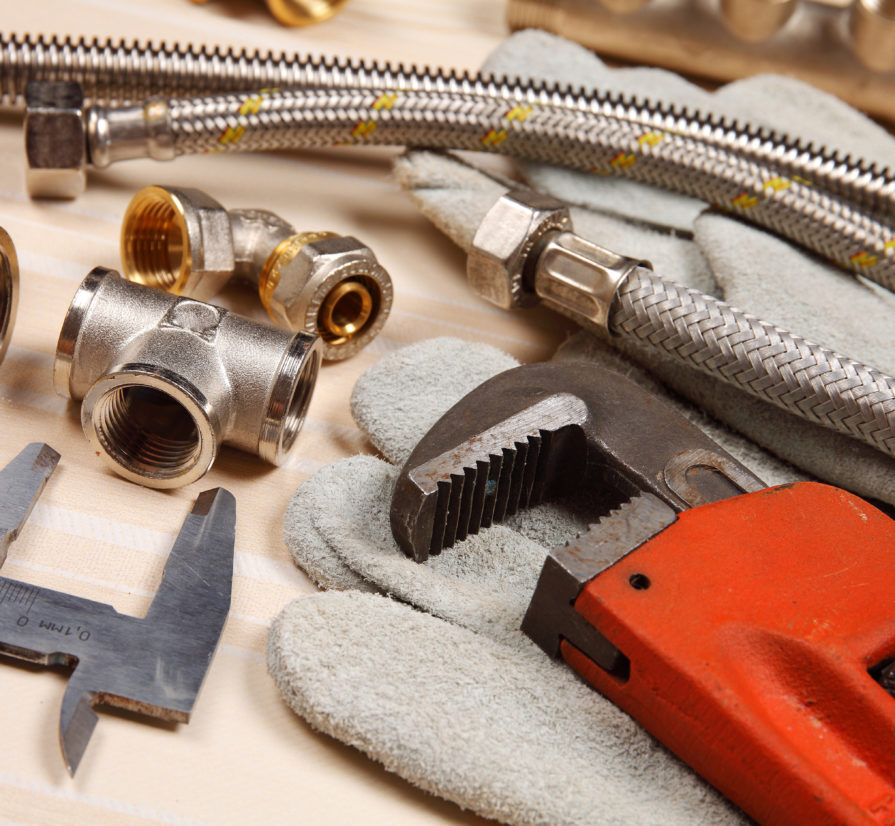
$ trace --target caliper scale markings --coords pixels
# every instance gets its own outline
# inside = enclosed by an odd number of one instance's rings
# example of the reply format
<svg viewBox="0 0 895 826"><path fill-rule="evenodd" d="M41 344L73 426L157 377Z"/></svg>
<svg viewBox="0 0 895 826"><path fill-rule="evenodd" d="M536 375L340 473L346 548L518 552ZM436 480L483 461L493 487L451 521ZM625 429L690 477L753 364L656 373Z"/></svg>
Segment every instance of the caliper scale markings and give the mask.
<svg viewBox="0 0 895 826"><path fill-rule="evenodd" d="M235 500L228 491L218 488L200 494L179 533L164 570L162 581L145 618L120 614L110 605L0 577L0 653L35 663L73 666L62 702L60 718L60 744L69 773L75 773L97 720L92 706L103 703L175 722L188 722L195 700L217 645L229 610L235 536ZM60 457L44 444L31 444L0 472L0 562L28 515Z"/></svg>

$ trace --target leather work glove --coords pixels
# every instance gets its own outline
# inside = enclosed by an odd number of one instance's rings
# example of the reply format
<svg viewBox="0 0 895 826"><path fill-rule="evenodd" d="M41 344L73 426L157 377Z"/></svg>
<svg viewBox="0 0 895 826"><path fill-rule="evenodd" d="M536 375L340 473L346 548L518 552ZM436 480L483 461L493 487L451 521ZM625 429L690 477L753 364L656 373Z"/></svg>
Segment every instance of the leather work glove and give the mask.
<svg viewBox="0 0 895 826"><path fill-rule="evenodd" d="M480 382L513 364L490 348L441 339L416 345L383 360L359 379L352 402L352 414L388 462L361 455L320 470L300 488L287 511L285 539L294 559L325 592L300 598L287 606L271 628L268 666L290 706L316 728L358 748L410 782L487 817L518 824L725 824L749 821L617 708L577 679L565 665L551 661L518 630L546 552L599 517L582 501L535 508L468 538L421 566L401 554L391 536L388 515L397 468L440 414ZM894 374L895 349L888 317L895 308L895 296L762 231L711 211L702 202L635 184L542 165L519 164L519 175L530 184L570 203L576 232L622 254L651 261L658 274L719 297L743 310ZM563 346L555 358L588 359L617 370L676 406L770 485L814 476L884 502L895 503L895 461L854 440L812 425L649 350L625 343L620 350L589 333L579 333ZM639 69L609 70L587 51L549 35L527 31L510 38L485 68L497 73L633 91L750 120L895 166L895 140L830 96L786 78L758 77L732 84L711 95L664 71ZM450 155L410 151L395 165L398 179L428 217L467 250L482 216L512 183L482 172ZM697 405L691 408L665 386Z"/></svg>
<svg viewBox="0 0 895 826"><path fill-rule="evenodd" d="M299 488L286 514L285 540L294 559L325 592L295 599L275 620L269 637L268 666L289 705L316 728L358 748L414 784L487 817L514 824L735 824L749 821L620 710L581 682L565 664L553 662L518 630L547 551L595 521L586 496L568 506L542 505L464 540L422 565L404 556L392 539L389 518L392 489L400 466L420 438L443 412L479 383L516 363L490 346L438 338L401 350L369 369L357 383L351 402L354 418L389 462L369 456L349 457L319 471ZM798 475L740 438L715 427L723 447L773 484L792 480ZM663 392L655 380L598 343L580 356L625 372L648 390ZM666 395L667 400L705 425L704 416Z"/></svg>
<svg viewBox="0 0 895 826"><path fill-rule="evenodd" d="M541 164L519 162L518 175L530 186L570 203L575 232L622 255L651 262L658 275L720 298L741 310L895 376L895 337L891 336L895 294L860 277L851 274L782 239L710 208L707 203L631 181ZM623 91L749 122L877 163L877 167L895 169L895 140L885 130L834 97L789 78L767 75L742 80L709 93L666 71L654 69L608 69L589 51L544 32L526 31L509 38L486 63L485 71L571 85ZM810 475L879 502L895 504L895 460L856 440L811 423L683 364L658 349L619 337L611 341L625 355L718 420ZM451 155L431 152L409 152L395 164L398 180L429 219L468 252L480 221L489 208L513 183L484 173Z"/></svg>

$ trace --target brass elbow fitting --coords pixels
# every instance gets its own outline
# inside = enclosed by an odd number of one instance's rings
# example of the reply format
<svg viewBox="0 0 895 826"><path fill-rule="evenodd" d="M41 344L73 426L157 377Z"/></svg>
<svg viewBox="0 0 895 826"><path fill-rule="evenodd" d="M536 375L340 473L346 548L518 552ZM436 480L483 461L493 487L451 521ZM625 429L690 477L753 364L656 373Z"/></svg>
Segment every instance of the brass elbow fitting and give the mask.
<svg viewBox="0 0 895 826"><path fill-rule="evenodd" d="M126 479L154 488L175 488L194 482L207 472L223 442L252 453L273 464L281 464L294 444L310 401L320 362L320 339L306 332L289 333L196 300L177 297L124 280L116 272L99 267L90 272L76 292L63 324L55 355L54 384L58 394L82 401L81 422L86 436L98 454Z"/></svg>
<svg viewBox="0 0 895 826"><path fill-rule="evenodd" d="M273 322L292 331L304 330L321 336L324 359L342 359L357 353L379 333L392 306L391 278L367 246L354 238L326 232L296 234L293 226L269 211L248 209L228 210L200 190L153 186L139 190L126 209L121 229L121 253L124 275L131 281L208 301L234 276L256 288Z"/></svg>

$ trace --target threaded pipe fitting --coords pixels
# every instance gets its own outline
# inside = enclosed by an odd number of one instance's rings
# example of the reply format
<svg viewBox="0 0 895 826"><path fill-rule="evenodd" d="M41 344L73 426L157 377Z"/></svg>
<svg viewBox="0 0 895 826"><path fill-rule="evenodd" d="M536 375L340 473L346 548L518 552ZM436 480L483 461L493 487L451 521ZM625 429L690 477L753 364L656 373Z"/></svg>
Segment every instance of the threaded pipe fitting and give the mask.
<svg viewBox="0 0 895 826"><path fill-rule="evenodd" d="M124 274L130 281L209 301L234 276L257 289L262 303L275 323L292 331L304 330L323 338L323 358L340 360L356 353L377 336L389 314L392 301L391 279L369 248L355 238L328 232L297 233L292 225L267 210L228 210L200 190L152 186L139 190L126 209L121 230L121 252Z"/></svg>
<svg viewBox="0 0 895 826"><path fill-rule="evenodd" d="M55 354L54 383L58 394L82 401L81 422L89 442L120 476L153 488L176 488L200 479L212 465L221 444L226 443L255 454L273 464L281 464L294 445L312 395L320 361L320 339L303 331L294 334L251 321L212 305L167 294L120 278L114 271L96 267L82 282L65 318Z"/></svg>

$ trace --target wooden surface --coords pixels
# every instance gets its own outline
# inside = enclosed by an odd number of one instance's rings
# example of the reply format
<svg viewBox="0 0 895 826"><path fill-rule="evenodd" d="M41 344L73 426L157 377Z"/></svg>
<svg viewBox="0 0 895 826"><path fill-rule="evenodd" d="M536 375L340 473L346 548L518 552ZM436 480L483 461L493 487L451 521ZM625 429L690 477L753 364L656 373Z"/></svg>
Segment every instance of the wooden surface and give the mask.
<svg viewBox="0 0 895 826"><path fill-rule="evenodd" d="M2 569L3 575L112 604L119 611L141 614L149 605L174 536L198 491L221 484L235 493L239 506L232 612L190 725L170 728L103 712L76 778L66 776L57 742L58 718L65 673L0 661L0 824L180 824L467 823L476 819L390 775L357 752L312 731L285 706L266 671L264 652L268 625L287 601L314 588L292 564L281 539L283 513L294 490L315 470L340 457L371 449L349 416L348 399L356 376L385 354L420 339L444 334L492 343L524 361L544 359L561 340L565 326L543 311L519 316L499 311L478 300L465 285L463 255L425 221L389 178L391 151L350 151L269 156L205 156L166 163L129 162L90 176L88 192L72 203L31 202L24 192L21 126L15 115L0 117L0 223L13 237L21 262L21 294L12 344L0 371L1 463L5 463L30 441L47 441L63 455L61 463ZM131 484L108 472L90 450L80 426L77 406L53 394L52 359L63 317L79 281L96 265L119 267L118 232L123 209L137 188L154 183L199 187L228 206L273 209L302 230L326 229L355 235L371 245L395 281L395 309L381 336L356 359L323 368L303 432L285 468L271 468L253 456L225 448L211 473L192 486L166 494ZM505 35L502 3L489 0L351 0L334 20L305 30L287 30L274 23L260 0L219 0L198 6L184 0L124 3L117 0L44 0L29 3L5 1L1 24L6 32L140 37L313 53L363 56L475 68ZM262 317L249 298L233 292L225 299Z"/></svg>

